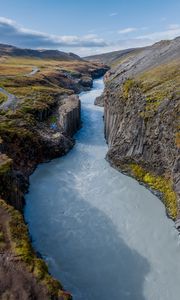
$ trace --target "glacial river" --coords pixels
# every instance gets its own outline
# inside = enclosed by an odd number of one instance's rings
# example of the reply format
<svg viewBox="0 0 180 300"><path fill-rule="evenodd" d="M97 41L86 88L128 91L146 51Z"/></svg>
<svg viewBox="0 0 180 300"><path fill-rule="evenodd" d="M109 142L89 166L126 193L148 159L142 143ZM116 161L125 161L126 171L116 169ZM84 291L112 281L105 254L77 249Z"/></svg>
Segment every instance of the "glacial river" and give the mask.
<svg viewBox="0 0 180 300"><path fill-rule="evenodd" d="M164 207L160 200L144 187L134 180L120 173L111 167L105 159L107 148L103 131L103 109L93 105L95 98L101 94L104 87L102 79L94 80L94 87L91 91L81 93L83 127L76 135L76 146L65 156L39 166L30 179L30 191L26 198L25 217L29 227L35 249L40 252L48 264L50 272L61 281L65 289L71 292L74 300L175 300L180 299L180 244L178 234L174 227L173 222L166 217Z"/></svg>

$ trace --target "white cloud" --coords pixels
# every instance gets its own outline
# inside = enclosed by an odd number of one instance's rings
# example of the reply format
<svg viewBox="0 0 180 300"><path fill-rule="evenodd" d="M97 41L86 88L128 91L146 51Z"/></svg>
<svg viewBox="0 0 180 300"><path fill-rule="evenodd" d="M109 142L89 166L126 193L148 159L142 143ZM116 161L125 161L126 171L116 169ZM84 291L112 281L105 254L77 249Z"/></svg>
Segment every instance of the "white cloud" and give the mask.
<svg viewBox="0 0 180 300"><path fill-rule="evenodd" d="M116 12L111 13L109 16L112 17L117 16L119 14Z"/></svg>
<svg viewBox="0 0 180 300"><path fill-rule="evenodd" d="M180 35L180 26L176 27L172 28L172 26L170 29L162 31L150 33L145 35L143 35L136 37L136 39L140 39L144 40L145 39L150 42L152 42L150 43L156 42L161 40L172 39Z"/></svg>
<svg viewBox="0 0 180 300"><path fill-rule="evenodd" d="M18 25L15 21L0 16L0 43L6 43L11 44L22 47L41 48L47 48L70 47L103 47L107 45L105 41L101 38L94 34L90 34L83 36L78 36L74 35L70 36L64 36L52 35L28 29Z"/></svg>
<svg viewBox="0 0 180 300"><path fill-rule="evenodd" d="M106 41L97 35L92 32L83 36L68 35L62 36L56 35L52 35L36 31L30 30L18 25L17 23L12 20L6 18L0 17L0 43L6 43L22 47L39 48L57 49L69 52L73 52L78 54L84 56L108 52L126 49L129 48L141 47L153 44L154 43L163 39L172 39L180 35L180 25L176 24L170 24L166 30L153 32L141 35L137 33L138 32L149 29L146 27L137 28L133 27L125 28L118 31L121 35L119 40L113 41ZM124 35L132 32L136 32L136 37L131 38L127 35ZM109 31L106 29L106 33Z"/></svg>
<svg viewBox="0 0 180 300"><path fill-rule="evenodd" d="M178 24L171 24L167 27L171 30L174 30L175 28L175 30L180 28L180 25Z"/></svg>
<svg viewBox="0 0 180 300"><path fill-rule="evenodd" d="M131 33L137 31L137 28L133 27L128 27L130 28L126 28L118 30L118 33L121 34Z"/></svg>
<svg viewBox="0 0 180 300"><path fill-rule="evenodd" d="M0 23L5 24L12 25L16 25L16 22L8 18L4 17L0 17Z"/></svg>

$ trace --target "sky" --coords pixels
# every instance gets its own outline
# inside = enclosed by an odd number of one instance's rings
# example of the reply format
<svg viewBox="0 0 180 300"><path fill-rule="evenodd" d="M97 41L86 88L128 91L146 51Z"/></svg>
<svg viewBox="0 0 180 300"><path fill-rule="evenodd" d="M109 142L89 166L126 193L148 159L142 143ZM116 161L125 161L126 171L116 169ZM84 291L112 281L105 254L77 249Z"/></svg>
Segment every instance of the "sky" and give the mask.
<svg viewBox="0 0 180 300"><path fill-rule="evenodd" d="M171 39L180 35L180 0L96 0L92 0L88 1L84 0L0 0L0 43L9 44L24 48L45 49L56 49L67 52L73 52L81 56L91 55L124 49L145 46L163 39Z"/></svg>

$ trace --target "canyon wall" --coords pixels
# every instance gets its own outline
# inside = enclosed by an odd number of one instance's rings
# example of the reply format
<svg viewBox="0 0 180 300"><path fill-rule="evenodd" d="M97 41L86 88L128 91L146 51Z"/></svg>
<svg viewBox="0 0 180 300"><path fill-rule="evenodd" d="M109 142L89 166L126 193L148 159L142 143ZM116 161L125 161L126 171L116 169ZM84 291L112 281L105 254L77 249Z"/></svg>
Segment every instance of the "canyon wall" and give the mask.
<svg viewBox="0 0 180 300"><path fill-rule="evenodd" d="M105 76L105 90L102 96L97 100L97 104L104 105L105 136L109 147L107 158L110 163L116 168L134 177L146 185L154 192L159 195L166 207L167 214L176 221L176 226L179 227L180 207L180 143L179 122L180 100L179 90L180 62L179 58L180 48L180 39L178 38L172 41L163 41L152 46L124 56L113 63L111 70Z"/></svg>
<svg viewBox="0 0 180 300"><path fill-rule="evenodd" d="M67 97L63 100L62 104L59 109L59 118L58 122L63 129L63 130L67 135L72 136L75 134L80 127L81 125L81 106L80 102L79 97L75 95L72 95Z"/></svg>

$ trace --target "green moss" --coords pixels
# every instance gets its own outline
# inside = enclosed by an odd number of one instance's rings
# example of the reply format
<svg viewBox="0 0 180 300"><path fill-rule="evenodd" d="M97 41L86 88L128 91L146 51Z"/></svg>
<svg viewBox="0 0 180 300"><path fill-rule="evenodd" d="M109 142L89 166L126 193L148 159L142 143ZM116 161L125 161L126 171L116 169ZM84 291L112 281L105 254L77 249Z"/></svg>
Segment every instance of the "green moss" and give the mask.
<svg viewBox="0 0 180 300"><path fill-rule="evenodd" d="M5 240L3 231L0 229L0 243L4 242L4 240Z"/></svg>
<svg viewBox="0 0 180 300"><path fill-rule="evenodd" d="M52 115L49 119L51 123L56 123L57 121L57 117L54 115Z"/></svg>
<svg viewBox="0 0 180 300"><path fill-rule="evenodd" d="M28 115L23 117L23 118L17 118L16 120L16 116L11 115L11 111L9 116L8 113L0 122L0 135L6 143L7 142L12 143L14 138L19 138L19 140L33 139L34 136L32 131L31 130L30 124L26 124L27 121L26 118L28 119ZM30 127L30 128L26 128L27 126ZM32 123L34 122L31 119Z"/></svg>
<svg viewBox="0 0 180 300"><path fill-rule="evenodd" d="M175 142L177 147L180 148L180 132L177 132L175 138Z"/></svg>
<svg viewBox="0 0 180 300"><path fill-rule="evenodd" d="M47 266L43 260L39 258L37 258L29 240L28 229L24 222L23 217L20 212L16 210L11 206L7 204L0 198L0 206L8 212L10 216L10 219L8 227L8 234L10 238L12 250L26 265L28 267L29 271L33 273L37 280L42 283L46 286L50 296L52 297L56 297L60 295L65 299L70 299L70 295L67 295L63 290L62 292L62 287L60 283L49 275Z"/></svg>
<svg viewBox="0 0 180 300"><path fill-rule="evenodd" d="M2 93L0 91L0 104L1 104L6 101L8 97Z"/></svg>
<svg viewBox="0 0 180 300"><path fill-rule="evenodd" d="M180 85L180 64L179 60L172 60L171 62L154 67L149 70L144 72L136 77L136 80L140 81L141 83L142 92L146 95L148 99L156 101L162 101L167 98L172 99L178 96Z"/></svg>
<svg viewBox="0 0 180 300"><path fill-rule="evenodd" d="M2 251L4 249L5 245L5 240L4 231L3 233L2 229L0 225L0 251Z"/></svg>
<svg viewBox="0 0 180 300"><path fill-rule="evenodd" d="M128 79L124 82L123 87L123 96L127 99L129 95L130 90L134 87L136 83L135 82L133 79Z"/></svg>
<svg viewBox="0 0 180 300"><path fill-rule="evenodd" d="M127 79L123 84L123 88L122 90L123 94L123 98L125 99L129 99L128 98L131 90L132 92L132 89L136 89L136 90L140 88L141 87L141 83L134 79Z"/></svg>
<svg viewBox="0 0 180 300"><path fill-rule="evenodd" d="M160 191L163 195L164 204L165 204L168 214L171 218L175 220L177 216L178 211L176 195L173 189L171 180L166 178L162 176L157 176L149 172L148 172L140 166L136 164L131 164L130 166L133 174L137 179L145 183L150 187L155 190L156 190Z"/></svg>
<svg viewBox="0 0 180 300"><path fill-rule="evenodd" d="M6 174L7 172L11 170L12 164L12 159L11 159L5 155L1 155L0 160L0 175Z"/></svg>

